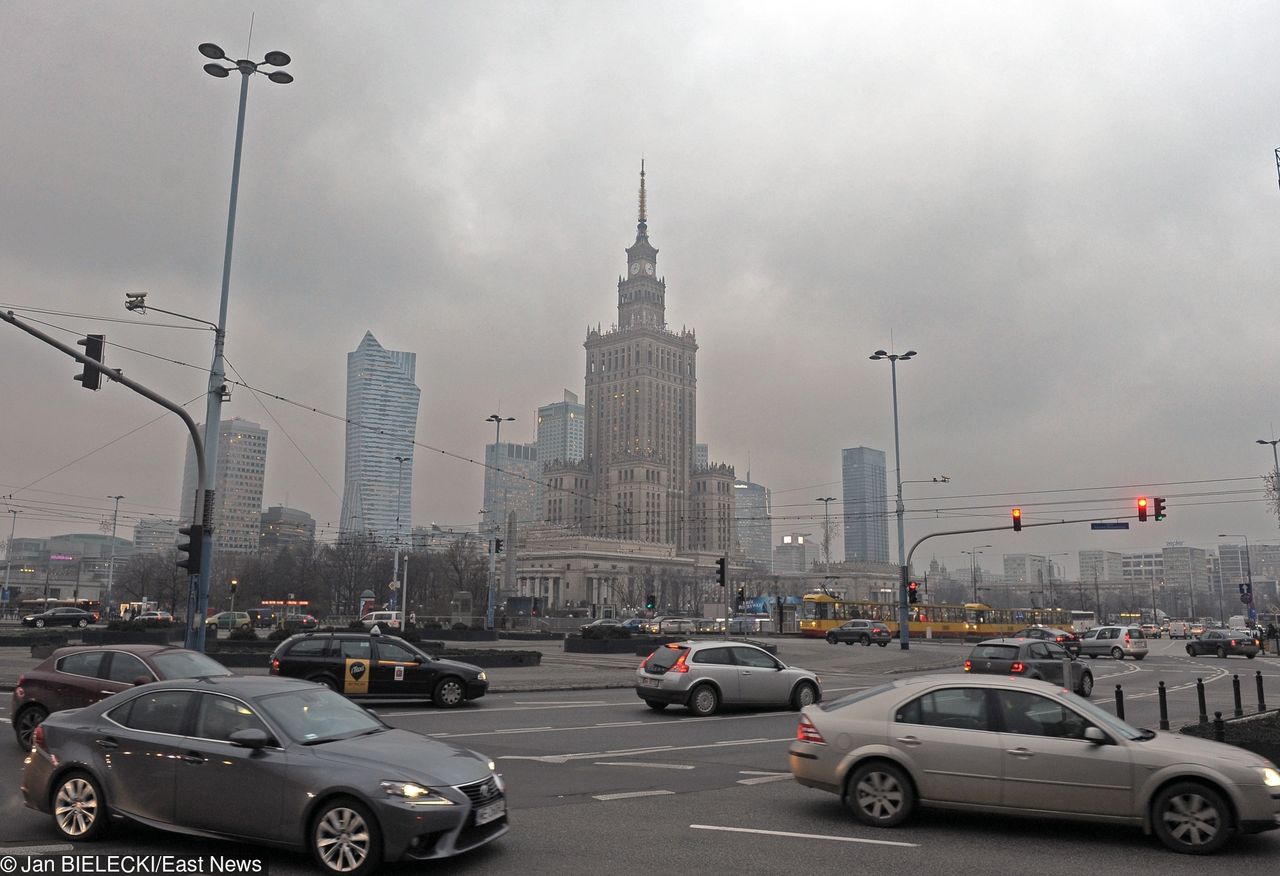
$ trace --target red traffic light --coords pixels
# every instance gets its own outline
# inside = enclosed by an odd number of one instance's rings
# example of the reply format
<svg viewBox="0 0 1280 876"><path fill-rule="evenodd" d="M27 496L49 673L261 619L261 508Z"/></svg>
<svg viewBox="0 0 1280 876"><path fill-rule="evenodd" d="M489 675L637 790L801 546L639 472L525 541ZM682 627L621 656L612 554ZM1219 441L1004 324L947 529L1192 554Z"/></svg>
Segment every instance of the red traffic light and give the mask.
<svg viewBox="0 0 1280 876"><path fill-rule="evenodd" d="M1148 499L1145 497L1141 497L1137 499L1137 505L1138 519L1141 523L1147 521L1148 517Z"/></svg>
<svg viewBox="0 0 1280 876"><path fill-rule="evenodd" d="M1020 508L1011 508L1011 514L1014 531L1021 531L1022 525L1022 513Z"/></svg>

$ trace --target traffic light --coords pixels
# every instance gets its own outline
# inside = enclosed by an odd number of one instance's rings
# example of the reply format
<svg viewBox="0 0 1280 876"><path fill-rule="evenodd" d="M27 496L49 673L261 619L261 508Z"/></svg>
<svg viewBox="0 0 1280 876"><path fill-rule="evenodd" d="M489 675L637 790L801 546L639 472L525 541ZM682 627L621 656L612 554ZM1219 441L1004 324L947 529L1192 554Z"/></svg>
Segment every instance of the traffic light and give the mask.
<svg viewBox="0 0 1280 876"><path fill-rule="evenodd" d="M1012 522L1014 531L1021 531L1022 527L1022 513L1020 508L1012 508L1011 511Z"/></svg>
<svg viewBox="0 0 1280 876"><path fill-rule="evenodd" d="M913 604L918 602L918 582L912 580L908 585L908 601Z"/></svg>
<svg viewBox="0 0 1280 876"><path fill-rule="evenodd" d="M229 587L230 593L234 595L238 589L238 579L231 579L229 583Z"/></svg>
<svg viewBox="0 0 1280 876"><path fill-rule="evenodd" d="M504 544L503 539L499 538L494 538L493 541L494 549L494 555L502 553Z"/></svg>
<svg viewBox="0 0 1280 876"><path fill-rule="evenodd" d="M745 587L738 587L736 606L740 609L743 604L745 603L746 597Z"/></svg>
<svg viewBox="0 0 1280 876"><path fill-rule="evenodd" d="M647 594L645 606L646 610L654 610L656 603L656 599L654 594Z"/></svg>
<svg viewBox="0 0 1280 876"><path fill-rule="evenodd" d="M717 579L719 586L723 587L727 586L727 558L722 557L716 560L717 572Z"/></svg>
<svg viewBox="0 0 1280 876"><path fill-rule="evenodd" d="M1153 506L1154 520L1158 522L1162 521L1166 518L1165 509L1165 500L1159 497L1153 498Z"/></svg>
<svg viewBox="0 0 1280 876"><path fill-rule="evenodd" d="M85 346L85 356L99 362L103 362L105 335L91 334L81 340L77 341L77 345ZM83 388L95 391L100 388L101 372L85 364L81 374L76 375L74 379L81 382Z"/></svg>
<svg viewBox="0 0 1280 876"><path fill-rule="evenodd" d="M1141 497L1137 499L1137 509L1139 522L1145 522L1148 518L1148 501L1146 497Z"/></svg>
<svg viewBox="0 0 1280 876"><path fill-rule="evenodd" d="M203 526L194 524L186 527L179 528L179 534L187 538L187 542L178 541L177 546L177 551L186 553L186 557L178 557L177 566L187 570L189 575L199 574L203 536Z"/></svg>

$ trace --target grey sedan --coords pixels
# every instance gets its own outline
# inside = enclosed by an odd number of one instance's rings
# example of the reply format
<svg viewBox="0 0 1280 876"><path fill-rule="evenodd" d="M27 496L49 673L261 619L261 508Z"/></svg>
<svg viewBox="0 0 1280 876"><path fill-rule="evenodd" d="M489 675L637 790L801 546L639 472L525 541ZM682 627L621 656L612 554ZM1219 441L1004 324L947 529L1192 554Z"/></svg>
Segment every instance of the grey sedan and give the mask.
<svg viewBox="0 0 1280 876"><path fill-rule="evenodd" d="M79 710L54 713L37 728L20 787L27 807L53 814L55 827L66 840L83 841L102 837L113 816L184 834L259 843L309 851L324 872L362 875L376 872L383 861L440 859L486 844L507 832L505 789L493 763L480 754L387 725L339 694L307 681L266 677L229 677L155 683L126 691Z"/></svg>
<svg viewBox="0 0 1280 876"><path fill-rule="evenodd" d="M1009 815L1134 825L1154 834L1175 852L1206 854L1219 850L1233 834L1262 832L1280 827L1280 773L1270 761L1240 748L1184 735L1135 728L1087 701L1048 683L1014 678L933 675L902 679L803 710L790 753L791 772L800 784L837 794L855 819L870 826L892 827L903 823L919 805Z"/></svg>
<svg viewBox="0 0 1280 876"><path fill-rule="evenodd" d="M661 710L672 704L683 705L696 716L713 715L722 705L789 706L799 709L821 699L819 676L808 670L788 666L761 648L745 641L715 641L670 643L654 650L641 664L636 673L635 692L651 709Z"/></svg>

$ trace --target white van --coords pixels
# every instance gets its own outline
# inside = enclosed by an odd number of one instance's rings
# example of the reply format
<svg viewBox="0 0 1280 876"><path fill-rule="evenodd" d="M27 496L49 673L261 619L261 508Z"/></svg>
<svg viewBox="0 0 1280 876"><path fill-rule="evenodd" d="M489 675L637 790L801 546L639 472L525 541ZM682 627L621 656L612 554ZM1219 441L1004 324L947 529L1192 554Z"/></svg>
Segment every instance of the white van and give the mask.
<svg viewBox="0 0 1280 876"><path fill-rule="evenodd" d="M399 630L402 626L400 612L394 611L375 611L365 615L360 620L367 631L375 626L385 629Z"/></svg>
<svg viewBox="0 0 1280 876"><path fill-rule="evenodd" d="M1169 635L1170 639L1187 639L1191 638L1190 625L1187 621L1169 621Z"/></svg>

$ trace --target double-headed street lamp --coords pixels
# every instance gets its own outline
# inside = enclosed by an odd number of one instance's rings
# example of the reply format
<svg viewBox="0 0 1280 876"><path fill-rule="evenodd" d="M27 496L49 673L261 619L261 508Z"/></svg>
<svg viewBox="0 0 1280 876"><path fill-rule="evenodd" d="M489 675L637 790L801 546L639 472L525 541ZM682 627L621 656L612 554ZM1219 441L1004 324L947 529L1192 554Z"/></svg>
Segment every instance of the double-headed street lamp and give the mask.
<svg viewBox="0 0 1280 876"><path fill-rule="evenodd" d="M292 83L293 77L282 70L260 71L260 66L283 67L292 62L288 54L278 51L268 52L260 63L245 59L231 62L220 47L211 43L202 43L198 48L201 54L211 61L202 67L208 74L217 78L227 78L232 71L239 71L241 78L220 301L213 356L209 378L204 444L208 457L205 473L203 527L195 617L188 622L187 647L203 651L205 640L204 617L207 613L212 549L213 513L218 455L221 405L226 393L223 354L225 339L235 221L241 160L248 81L254 73L263 72L270 81L280 84ZM215 61L226 61L235 65L227 67Z"/></svg>
<svg viewBox="0 0 1280 876"><path fill-rule="evenodd" d="M408 617L408 612L406 595L407 591L407 582L401 580L399 562L399 551L401 540L401 520L403 473L403 466L405 462L412 461L410 456L396 456L392 458L398 463L396 524L397 529L394 550L393 577L397 584L399 592L397 596L400 606L402 617L401 621L403 629L407 629Z"/></svg>
<svg viewBox="0 0 1280 876"><path fill-rule="evenodd" d="M978 589L976 583L976 556L985 552L979 548L989 548L993 545L983 545L981 546L974 546L970 551L961 551L962 554L970 555L971 561L971 579L972 597L974 604L978 603Z"/></svg>
<svg viewBox="0 0 1280 876"><path fill-rule="evenodd" d="M824 503L824 538L823 542L825 558L825 570L829 572L830 568L830 552L829 548L830 536L829 503L837 500L836 497L820 497L813 501Z"/></svg>
<svg viewBox="0 0 1280 876"><path fill-rule="evenodd" d="M876 350L869 358L873 360L887 359L890 363L891 371L895 444L896 508L900 571L899 610L900 647L904 650L909 649L908 570L907 569L904 528L904 510L902 491L898 405L896 379L896 365L898 361L907 361L918 354L912 349L903 354L892 354L882 350Z"/></svg>
<svg viewBox="0 0 1280 876"><path fill-rule="evenodd" d="M496 594L496 541L490 541L490 561L486 616L486 629L493 629L494 625ZM495 426L495 450L494 455L496 471L501 476L500 455L500 431L502 422L513 422L515 417L503 417L495 412L486 418L485 422L493 422ZM492 519L493 532L492 539L496 539L500 525L496 517ZM503 513L507 512L507 504L504 494Z"/></svg>

